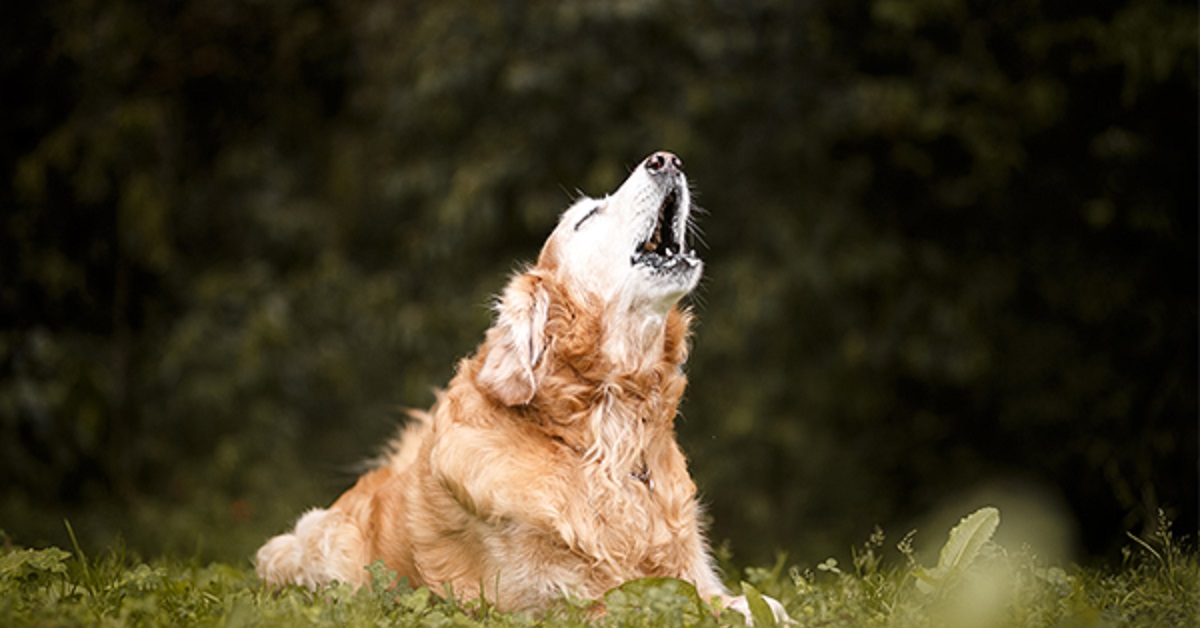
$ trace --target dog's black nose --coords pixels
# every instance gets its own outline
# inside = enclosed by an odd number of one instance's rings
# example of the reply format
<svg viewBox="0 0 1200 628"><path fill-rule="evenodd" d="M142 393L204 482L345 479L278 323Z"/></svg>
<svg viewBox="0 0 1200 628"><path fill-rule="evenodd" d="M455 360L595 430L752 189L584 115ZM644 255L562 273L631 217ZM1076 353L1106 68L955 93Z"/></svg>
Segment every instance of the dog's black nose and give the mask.
<svg viewBox="0 0 1200 628"><path fill-rule="evenodd" d="M682 171L683 164L680 158L672 153L665 151L660 151L652 154L646 159L645 164L648 171L655 173L665 171Z"/></svg>

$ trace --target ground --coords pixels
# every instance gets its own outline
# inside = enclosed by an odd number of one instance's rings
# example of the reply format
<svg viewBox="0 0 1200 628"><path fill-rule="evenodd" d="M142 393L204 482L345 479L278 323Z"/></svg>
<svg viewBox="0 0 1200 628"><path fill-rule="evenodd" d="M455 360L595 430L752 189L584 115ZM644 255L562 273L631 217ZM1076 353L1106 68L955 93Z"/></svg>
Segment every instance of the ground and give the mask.
<svg viewBox="0 0 1200 628"><path fill-rule="evenodd" d="M754 600L760 593L778 598L800 626L1200 626L1200 571L1195 550L1172 533L1166 520L1150 539L1132 537L1120 568L1051 565L1023 550L1013 551L990 543L1000 515L992 509L980 509L951 530L936 563L915 555L908 536L891 548L880 531L850 552L849 565L831 557L812 568L789 566L783 556L772 568L727 569L731 586ZM339 585L315 593L295 587L274 591L264 588L249 565L201 564L171 557L143 561L114 546L92 556L79 547L30 549L6 543L0 550L0 626L85 625L269 625L362 626L370 625L487 626L674 626L742 624L740 615L715 610L682 581L666 579L633 581L606 594L602 607L573 599L540 613L500 613L484 600L462 601L445 598L429 590L387 586L395 576L380 564L371 566L375 584L358 591ZM771 623L770 615L757 615L760 626Z"/></svg>

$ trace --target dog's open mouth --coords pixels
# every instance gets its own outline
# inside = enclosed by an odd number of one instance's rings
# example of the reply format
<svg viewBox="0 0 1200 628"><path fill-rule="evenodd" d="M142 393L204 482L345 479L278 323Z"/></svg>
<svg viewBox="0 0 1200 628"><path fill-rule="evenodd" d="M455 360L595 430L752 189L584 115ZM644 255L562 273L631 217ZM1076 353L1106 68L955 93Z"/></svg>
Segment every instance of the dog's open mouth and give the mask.
<svg viewBox="0 0 1200 628"><path fill-rule="evenodd" d="M680 214L685 210L681 207L679 190L671 190L664 198L658 209L654 226L648 237L638 245L631 260L634 265L642 264L655 269L671 269L683 264L687 267L695 266L696 261L695 252L686 248L686 217Z"/></svg>

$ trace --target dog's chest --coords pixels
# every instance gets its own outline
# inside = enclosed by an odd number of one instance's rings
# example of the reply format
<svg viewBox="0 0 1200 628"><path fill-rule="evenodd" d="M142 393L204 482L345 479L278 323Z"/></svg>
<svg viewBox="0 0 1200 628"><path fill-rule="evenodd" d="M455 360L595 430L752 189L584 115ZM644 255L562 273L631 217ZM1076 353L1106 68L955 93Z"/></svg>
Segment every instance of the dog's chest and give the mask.
<svg viewBox="0 0 1200 628"><path fill-rule="evenodd" d="M590 538L593 542L590 551L592 558L607 564L624 578L658 575L670 572L674 567L668 557L680 555L678 549L695 528L694 486L684 473L668 464L673 456L657 453L636 456L632 464L624 464L619 468L607 468L599 462L585 474L586 516L576 524L578 538Z"/></svg>

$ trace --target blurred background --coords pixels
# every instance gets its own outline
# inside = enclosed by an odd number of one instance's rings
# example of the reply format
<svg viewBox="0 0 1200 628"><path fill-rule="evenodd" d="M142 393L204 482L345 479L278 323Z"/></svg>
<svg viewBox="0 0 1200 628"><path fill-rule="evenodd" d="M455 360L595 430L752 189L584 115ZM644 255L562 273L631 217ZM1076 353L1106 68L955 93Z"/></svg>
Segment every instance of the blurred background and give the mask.
<svg viewBox="0 0 1200 628"><path fill-rule="evenodd" d="M899 0L515 2L61 0L9 3L1 23L0 94L0 527L15 543L69 545L64 518L93 552L121 537L131 550L242 562L306 508L331 502L394 431L404 407L426 407L490 324L489 301L519 264L533 259L560 212L579 194L604 195L653 149L677 151L697 189L707 278L691 301L698 322L678 431L712 519L711 536L741 563L772 561L778 550L802 565L845 554L880 525L893 541L914 527L939 542L956 518L988 502L1000 507L1010 542L1081 560L1106 560L1164 511L1184 534L1197 525L1197 9L1185 2Z"/></svg>

